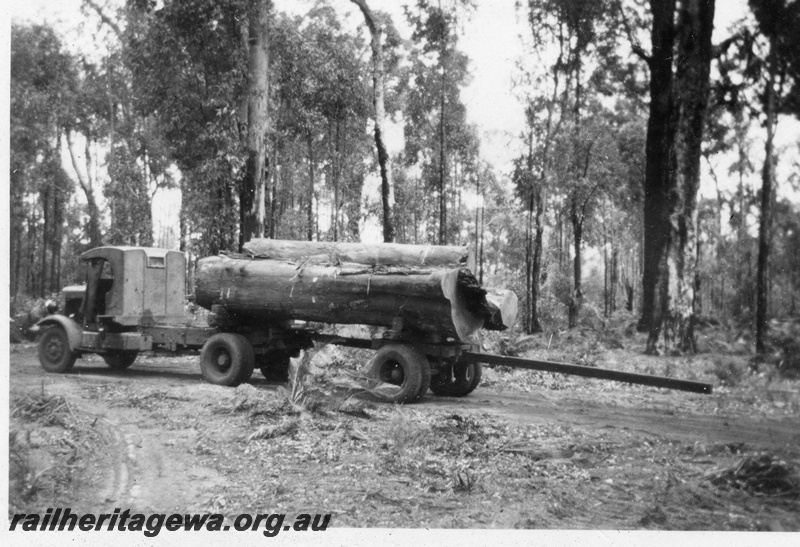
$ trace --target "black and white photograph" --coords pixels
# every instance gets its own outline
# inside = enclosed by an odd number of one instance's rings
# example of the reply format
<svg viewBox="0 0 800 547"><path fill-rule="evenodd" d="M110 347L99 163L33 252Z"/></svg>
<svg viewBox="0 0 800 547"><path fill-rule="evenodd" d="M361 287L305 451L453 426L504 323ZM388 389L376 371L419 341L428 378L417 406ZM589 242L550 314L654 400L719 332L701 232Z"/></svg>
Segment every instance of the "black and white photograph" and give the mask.
<svg viewBox="0 0 800 547"><path fill-rule="evenodd" d="M4 371L7 482L4 536L11 545L120 542L368 544L718 544L748 544L792 545L800 534L800 0L10 0L3 35L3 187L3 274L9 297Z"/></svg>

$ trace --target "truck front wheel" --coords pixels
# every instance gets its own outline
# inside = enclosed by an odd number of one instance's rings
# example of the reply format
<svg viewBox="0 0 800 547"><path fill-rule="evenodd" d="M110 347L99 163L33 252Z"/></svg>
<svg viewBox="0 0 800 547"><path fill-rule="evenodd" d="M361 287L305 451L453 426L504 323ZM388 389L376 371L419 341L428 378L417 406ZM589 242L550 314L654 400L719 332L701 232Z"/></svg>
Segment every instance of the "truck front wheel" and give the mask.
<svg viewBox="0 0 800 547"><path fill-rule="evenodd" d="M114 370L124 370L131 366L135 361L137 357L137 352L133 351L127 351L102 354L102 356L108 366Z"/></svg>
<svg viewBox="0 0 800 547"><path fill-rule="evenodd" d="M249 379L253 372L255 360L253 347L244 336L232 333L219 333L209 338L205 343L202 350L200 360L202 376L208 381L215 384L229 386L235 386Z"/></svg>
<svg viewBox="0 0 800 547"><path fill-rule="evenodd" d="M46 329L41 336L38 345L38 355L41 365L46 371L56 373L63 373L68 371L73 367L78 355L71 349L68 336L64 328L58 326L54 326Z"/></svg>
<svg viewBox="0 0 800 547"><path fill-rule="evenodd" d="M378 351L370 363L368 373L378 388L382 384L388 385L387 389L380 391L384 398L391 402L400 403L409 403L420 399L427 391L430 385L431 375L430 367L427 359L424 355L412 347L398 344L386 345Z"/></svg>

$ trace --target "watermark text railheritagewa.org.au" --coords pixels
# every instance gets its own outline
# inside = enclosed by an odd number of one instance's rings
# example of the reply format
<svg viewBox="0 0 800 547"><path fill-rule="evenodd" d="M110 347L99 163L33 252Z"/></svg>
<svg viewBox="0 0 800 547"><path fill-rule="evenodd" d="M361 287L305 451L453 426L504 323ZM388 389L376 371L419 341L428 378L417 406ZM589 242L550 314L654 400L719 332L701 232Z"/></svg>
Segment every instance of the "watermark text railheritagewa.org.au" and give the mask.
<svg viewBox="0 0 800 547"><path fill-rule="evenodd" d="M225 515L204 513L200 514L167 514L159 513L146 515L116 508L113 513L106 513L97 515L90 513L73 513L70 508L48 508L45 514L32 513L28 514L21 513L12 515L9 531L76 531L141 532L148 537L155 537L163 530L172 532L179 531L243 531L260 532L267 537L273 537L282 531L325 531L330 523L331 514L300 514L293 518L287 519L285 514L255 514L243 513L234 517L231 524L226 523Z"/></svg>

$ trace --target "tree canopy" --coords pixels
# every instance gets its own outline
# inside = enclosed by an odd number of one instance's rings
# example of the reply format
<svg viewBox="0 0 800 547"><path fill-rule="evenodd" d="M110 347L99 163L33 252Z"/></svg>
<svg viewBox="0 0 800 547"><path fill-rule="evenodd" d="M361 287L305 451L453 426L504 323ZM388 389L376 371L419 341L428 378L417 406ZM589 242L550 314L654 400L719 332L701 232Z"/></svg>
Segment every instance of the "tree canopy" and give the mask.
<svg viewBox="0 0 800 547"><path fill-rule="evenodd" d="M514 289L522 302L519 328L528 333L555 331L626 313L650 334L649 351L692 351L694 322L708 314L764 329L769 315L795 313L800 281L796 273L798 202L787 189L798 184L791 172L800 148L778 149L776 127L800 113L800 7L787 0L750 0L750 12L711 42L716 17L712 0L528 0L515 7L524 33L517 38L516 69L507 86L520 106L519 132L503 136L512 161L505 165L488 153L486 129L477 124L467 90L477 82L468 34L484 26L485 3L468 0L409 0L396 7L372 0L321 0L303 7L253 0L84 0L84 28L97 46L94 51L75 53L51 25L14 23L11 40L10 295L43 297L80 278L76 254L101 244L177 247L196 258L236 250L251 237L344 241L374 239L421 244L473 244L482 283ZM166 218L159 199L179 200L179 213Z"/></svg>

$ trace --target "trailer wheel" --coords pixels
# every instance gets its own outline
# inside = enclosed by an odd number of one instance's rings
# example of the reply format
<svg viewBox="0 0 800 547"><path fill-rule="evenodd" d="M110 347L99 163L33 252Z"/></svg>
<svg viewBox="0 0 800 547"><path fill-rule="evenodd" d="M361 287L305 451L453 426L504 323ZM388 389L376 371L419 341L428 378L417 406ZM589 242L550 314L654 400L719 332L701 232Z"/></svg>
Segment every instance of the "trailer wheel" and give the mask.
<svg viewBox="0 0 800 547"><path fill-rule="evenodd" d="M480 382L482 377L482 365L479 363L474 363L460 364L457 362L453 364L452 378L448 375L442 374L432 380L430 388L433 393L440 396L463 397L473 392Z"/></svg>
<svg viewBox="0 0 800 547"><path fill-rule="evenodd" d="M271 348L267 353L256 356L256 365L259 369L266 380L273 382L285 382L289 380L290 355L286 350L275 348Z"/></svg>
<svg viewBox="0 0 800 547"><path fill-rule="evenodd" d="M235 386L249 379L253 372L255 359L253 347L244 336L232 333L220 333L214 335L207 340L202 349L200 360L202 376L208 381L215 384L229 386Z"/></svg>
<svg viewBox="0 0 800 547"><path fill-rule="evenodd" d="M137 352L133 351L126 351L101 354L102 356L108 366L114 370L124 370L131 366L135 361L137 357Z"/></svg>
<svg viewBox="0 0 800 547"><path fill-rule="evenodd" d="M424 355L412 347L398 344L386 345L379 350L370 362L368 374L376 383L376 387L385 384L392 386L384 396L390 401L397 403L409 403L420 399L427 391L430 385L431 375L430 367L427 359Z"/></svg>
<svg viewBox="0 0 800 547"><path fill-rule="evenodd" d="M38 355L41 366L48 372L57 373L63 373L69 371L73 366L78 356L79 355L70 348L69 339L65 329L59 326L53 326L45 330L41 336L38 343Z"/></svg>

